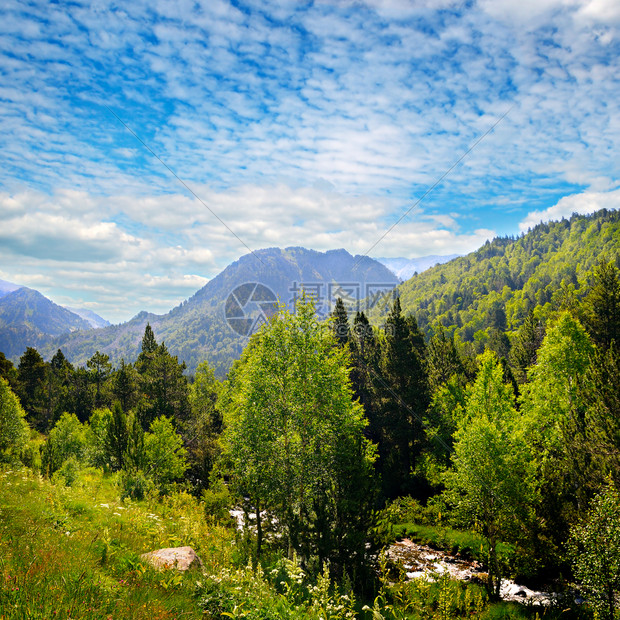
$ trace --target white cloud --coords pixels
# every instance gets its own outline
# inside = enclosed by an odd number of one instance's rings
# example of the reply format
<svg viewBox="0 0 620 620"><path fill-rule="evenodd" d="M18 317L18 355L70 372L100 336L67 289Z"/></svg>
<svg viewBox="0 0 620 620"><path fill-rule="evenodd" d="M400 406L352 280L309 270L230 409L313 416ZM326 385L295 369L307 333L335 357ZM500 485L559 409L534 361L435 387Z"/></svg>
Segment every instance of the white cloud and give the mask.
<svg viewBox="0 0 620 620"><path fill-rule="evenodd" d="M607 192L594 192L588 191L564 197L558 201L558 203L543 211L535 211L528 213L525 219L520 222L519 227L522 233L542 222L546 222L552 220L559 220L563 218L569 218L575 213L584 215L593 213L598 210L605 208L611 210L620 208L620 188Z"/></svg>

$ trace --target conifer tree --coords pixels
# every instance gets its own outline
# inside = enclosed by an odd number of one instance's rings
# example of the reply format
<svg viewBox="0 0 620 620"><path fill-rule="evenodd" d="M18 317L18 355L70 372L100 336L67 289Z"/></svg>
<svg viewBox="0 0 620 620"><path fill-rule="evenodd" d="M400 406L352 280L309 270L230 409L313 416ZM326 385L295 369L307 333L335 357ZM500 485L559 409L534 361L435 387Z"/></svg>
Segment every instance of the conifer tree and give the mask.
<svg viewBox="0 0 620 620"><path fill-rule="evenodd" d="M339 346L344 346L349 342L350 336L350 329L348 317L348 313L342 299L338 297L332 315L333 321L332 326L337 342Z"/></svg>
<svg viewBox="0 0 620 620"><path fill-rule="evenodd" d="M382 354L382 399L379 448L380 461L379 465L383 478L384 493L389 497L416 493L413 474L424 443L423 418L429 403L429 392L424 360L425 346L423 337L417 326L415 319L411 316L406 318L402 316L400 301L397 297L387 318L385 326L385 347Z"/></svg>
<svg viewBox="0 0 620 620"><path fill-rule="evenodd" d="M595 343L606 350L610 346L612 341L620 344L620 272L614 263L601 260L593 270L594 283L584 302L583 312L585 325Z"/></svg>

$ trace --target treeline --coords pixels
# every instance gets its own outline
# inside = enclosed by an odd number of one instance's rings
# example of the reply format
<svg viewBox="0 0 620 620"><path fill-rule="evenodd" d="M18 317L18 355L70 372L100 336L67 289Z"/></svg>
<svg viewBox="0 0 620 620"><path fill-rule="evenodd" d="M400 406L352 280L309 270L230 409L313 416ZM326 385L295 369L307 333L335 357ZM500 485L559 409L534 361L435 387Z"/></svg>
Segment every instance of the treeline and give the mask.
<svg viewBox="0 0 620 620"><path fill-rule="evenodd" d="M107 355L96 352L83 367L73 367L60 350L46 363L36 349L29 347L21 357L17 368L0 353L0 374L18 397L25 419L37 438L26 447L26 461L50 476L64 467L69 477L74 479L74 470L81 465L90 465L110 471L126 471L124 493L140 497L153 485L163 492L170 484L185 482L198 494L204 488L217 453L215 438L221 431L221 417L215 408L215 378L206 364L200 365L191 383L185 373L185 365L169 353L164 343L157 344L151 327L147 323L138 359L133 363L122 363L114 369Z"/></svg>

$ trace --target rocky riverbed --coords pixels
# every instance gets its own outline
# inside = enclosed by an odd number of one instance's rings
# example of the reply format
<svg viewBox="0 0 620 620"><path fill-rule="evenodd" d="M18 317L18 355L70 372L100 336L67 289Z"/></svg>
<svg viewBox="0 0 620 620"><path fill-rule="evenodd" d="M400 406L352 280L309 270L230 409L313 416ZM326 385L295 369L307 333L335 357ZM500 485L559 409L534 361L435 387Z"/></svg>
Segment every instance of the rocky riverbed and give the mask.
<svg viewBox="0 0 620 620"><path fill-rule="evenodd" d="M447 573L453 578L465 581L485 581L486 573L482 565L478 562L451 555L414 542L408 539L404 539L393 544L388 548L387 555L392 562L402 565L405 571L407 579L425 578L431 579L436 575ZM502 580L501 595L503 600L542 605L548 605L552 603L554 595L549 593L531 590L508 579Z"/></svg>

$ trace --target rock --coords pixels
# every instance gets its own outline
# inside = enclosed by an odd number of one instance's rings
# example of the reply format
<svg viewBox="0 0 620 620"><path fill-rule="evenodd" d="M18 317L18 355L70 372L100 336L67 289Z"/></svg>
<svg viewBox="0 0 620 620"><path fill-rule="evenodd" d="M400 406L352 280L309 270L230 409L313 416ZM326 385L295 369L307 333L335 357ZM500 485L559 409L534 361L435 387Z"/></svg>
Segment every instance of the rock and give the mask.
<svg viewBox="0 0 620 620"><path fill-rule="evenodd" d="M173 568L183 572L189 569L202 567L202 561L191 547L185 546L186 547L169 548L161 549L147 553L141 555L141 559L145 560L156 568L168 569Z"/></svg>

